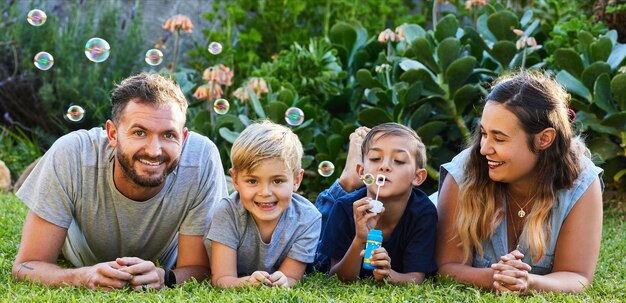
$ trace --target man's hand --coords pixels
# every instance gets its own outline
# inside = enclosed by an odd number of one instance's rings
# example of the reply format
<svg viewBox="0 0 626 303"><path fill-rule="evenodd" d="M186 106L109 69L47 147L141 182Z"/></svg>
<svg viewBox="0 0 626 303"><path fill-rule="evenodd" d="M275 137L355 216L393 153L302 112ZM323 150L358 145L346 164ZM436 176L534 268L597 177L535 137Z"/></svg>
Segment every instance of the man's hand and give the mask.
<svg viewBox="0 0 626 303"><path fill-rule="evenodd" d="M115 262L120 266L122 271L132 275L131 279L129 281L129 285L136 290L146 290L151 288L160 289L164 287L164 270L156 267L154 263L150 261L146 261L136 257L125 257L121 258L117 258Z"/></svg>
<svg viewBox="0 0 626 303"><path fill-rule="evenodd" d="M119 289L128 285L133 276L129 273L124 271L124 266L121 265L114 261L95 264L89 267L83 267L84 270L80 277L79 285L82 285L87 288L93 290L97 289L108 290Z"/></svg>

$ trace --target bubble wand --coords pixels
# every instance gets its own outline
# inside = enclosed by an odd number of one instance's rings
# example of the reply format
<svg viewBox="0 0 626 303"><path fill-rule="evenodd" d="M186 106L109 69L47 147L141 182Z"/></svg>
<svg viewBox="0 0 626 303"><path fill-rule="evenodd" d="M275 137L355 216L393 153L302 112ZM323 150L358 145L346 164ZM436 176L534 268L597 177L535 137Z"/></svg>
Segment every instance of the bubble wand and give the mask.
<svg viewBox="0 0 626 303"><path fill-rule="evenodd" d="M373 175L368 173L362 177L362 181L368 186L376 184L378 186L377 189L376 195L374 200L370 200L369 204L373 207L368 210L374 213L381 213L383 206L382 202L378 200L379 192L381 187L385 185L386 178L383 174L378 174L375 180Z"/></svg>

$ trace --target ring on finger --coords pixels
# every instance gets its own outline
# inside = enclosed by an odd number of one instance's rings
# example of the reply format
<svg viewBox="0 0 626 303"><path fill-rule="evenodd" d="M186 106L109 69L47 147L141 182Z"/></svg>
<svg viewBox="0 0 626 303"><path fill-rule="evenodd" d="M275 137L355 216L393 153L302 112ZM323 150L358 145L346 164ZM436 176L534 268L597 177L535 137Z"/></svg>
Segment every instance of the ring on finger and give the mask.
<svg viewBox="0 0 626 303"><path fill-rule="evenodd" d="M148 285L144 284L145 285L141 285L141 290L144 291L148 290L149 289Z"/></svg>

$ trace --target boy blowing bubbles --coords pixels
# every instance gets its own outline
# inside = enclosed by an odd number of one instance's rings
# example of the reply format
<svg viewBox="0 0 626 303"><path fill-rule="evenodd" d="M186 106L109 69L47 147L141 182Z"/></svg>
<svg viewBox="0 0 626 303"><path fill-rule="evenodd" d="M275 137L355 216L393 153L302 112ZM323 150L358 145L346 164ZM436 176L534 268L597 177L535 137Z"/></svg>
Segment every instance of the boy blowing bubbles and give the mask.
<svg viewBox="0 0 626 303"><path fill-rule="evenodd" d="M407 127L394 123L387 123L377 126L367 133L361 146L361 162L356 163L356 175L345 174L327 190L319 195L315 205L324 213L329 213L319 251L330 258L330 273L335 274L343 281L351 281L373 275L376 280L387 280L394 283L412 282L421 284L427 273L434 273L437 269L434 259L434 244L437 220L437 211L425 193L415 187L421 185L427 177L425 147L415 132ZM375 184L348 193L344 191L355 189L359 177L369 173L374 176L383 175L387 178L377 197L385 206L380 214L369 212L371 208L369 201L375 199L378 188ZM368 233L373 227L382 231L384 240L381 248L374 250L371 259L371 264L377 268L373 272L362 269L362 257ZM351 140L359 141L358 134L365 131L358 129L355 136L351 136ZM349 153L354 159L354 151Z"/></svg>
<svg viewBox="0 0 626 303"><path fill-rule="evenodd" d="M229 197L222 200L217 204L205 240L205 245L210 258L212 273L212 283L220 287L255 286L259 285L291 287L304 275L307 264L313 262L321 227L321 215L314 205L300 195L293 193L298 189L303 177L301 162L303 154L302 146L297 136L289 128L267 121L248 126L232 145L231 160L233 166L230 170L236 192Z"/></svg>

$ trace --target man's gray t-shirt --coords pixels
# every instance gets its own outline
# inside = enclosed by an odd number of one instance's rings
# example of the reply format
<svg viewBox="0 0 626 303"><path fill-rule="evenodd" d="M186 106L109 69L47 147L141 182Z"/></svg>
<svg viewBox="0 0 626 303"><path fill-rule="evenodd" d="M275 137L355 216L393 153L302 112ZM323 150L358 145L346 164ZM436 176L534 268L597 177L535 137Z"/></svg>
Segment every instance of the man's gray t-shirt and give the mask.
<svg viewBox="0 0 626 303"><path fill-rule="evenodd" d="M178 166L167 176L164 187L157 195L146 201L139 202L127 198L118 191L113 181L113 173L115 148L110 147L106 132L102 128L74 131L58 139L42 158L16 195L36 214L44 220L69 230L63 251L67 258L68 248L81 259L68 258L76 266L85 266L114 260L118 257L130 256L155 261L167 254L175 259L177 235L204 235L210 219L210 211L215 202L227 196L226 182L217 148L209 139L191 131L184 142Z"/></svg>
<svg viewBox="0 0 626 303"><path fill-rule="evenodd" d="M249 275L255 271L264 271L272 273L279 269L286 257L305 263L312 263L315 256L316 246L320 235L321 225L321 215L312 203L301 196L294 193L290 204L282 214L272 236L270 243L263 242L256 224L251 214L245 209L240 201L239 193L235 192L228 198L223 199L215 206L213 215L204 242L210 257L211 255L211 241L216 241L237 251L237 271L239 276Z"/></svg>

